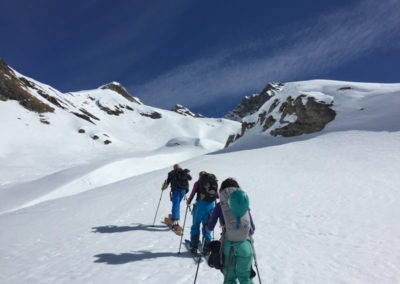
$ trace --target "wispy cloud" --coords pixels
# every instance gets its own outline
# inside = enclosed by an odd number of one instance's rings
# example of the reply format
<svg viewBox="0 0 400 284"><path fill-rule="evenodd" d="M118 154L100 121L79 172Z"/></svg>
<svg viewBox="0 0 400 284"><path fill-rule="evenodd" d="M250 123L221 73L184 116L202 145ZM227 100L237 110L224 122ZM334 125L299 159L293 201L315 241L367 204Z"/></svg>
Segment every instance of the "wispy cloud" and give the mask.
<svg viewBox="0 0 400 284"><path fill-rule="evenodd" d="M99 66L93 76L100 78L109 76L111 70L115 77L125 73L132 66L139 60L150 55L154 51L162 44L167 36L171 36L174 30L169 28L170 23L192 6L194 0L176 0L172 6L169 2L162 0L155 0L149 5L138 2L128 3L124 1L113 3L110 8L109 15L100 15L106 18L104 21L109 21L109 26L104 30L102 36L96 37L96 41L88 43L86 48L77 53L71 54L72 68L77 68L74 66ZM98 4L96 0L84 8L86 12L90 12L90 8ZM116 6L114 10L112 6ZM125 11L129 8L129 12Z"/></svg>
<svg viewBox="0 0 400 284"><path fill-rule="evenodd" d="M269 82L274 81L286 81L305 76L316 76L375 50L387 48L391 45L398 45L400 38L400 19L398 12L400 8L400 0L385 0L381 1L361 1L350 9L337 11L324 15L317 19L311 20L308 24L277 31L265 41L261 40L246 44L234 49L228 48L221 50L213 57L203 58L170 71L140 86L129 87L146 103L162 107L167 107L174 102L178 102L190 107L208 104L217 99L234 96L242 96L251 91L259 90ZM257 54L256 58L251 54Z"/></svg>

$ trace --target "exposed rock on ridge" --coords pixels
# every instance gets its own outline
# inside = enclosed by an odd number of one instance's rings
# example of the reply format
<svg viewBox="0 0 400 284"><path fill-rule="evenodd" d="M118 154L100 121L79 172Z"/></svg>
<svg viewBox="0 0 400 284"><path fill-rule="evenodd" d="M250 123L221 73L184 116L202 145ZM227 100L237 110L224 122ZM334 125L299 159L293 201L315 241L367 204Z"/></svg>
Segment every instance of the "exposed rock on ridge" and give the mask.
<svg viewBox="0 0 400 284"><path fill-rule="evenodd" d="M32 111L39 113L53 112L54 108L43 102L37 98L31 95L28 90L29 87L34 88L34 85L27 80L21 80L8 66L3 60L0 60L0 100L5 101L10 100L14 100L18 101L20 105L27 109L27 110ZM43 93L42 95L45 99L47 95Z"/></svg>
<svg viewBox="0 0 400 284"><path fill-rule="evenodd" d="M304 95L299 95L295 100L289 97L287 101L282 104L279 112L282 114L279 123L288 123L284 126L275 129L270 132L272 136L278 136L289 137L321 131L328 123L334 119L336 115L335 111L330 108L333 104L328 104L316 101L314 97L307 97ZM266 130L273 126L274 119L270 114L267 118L264 124L264 129ZM285 121L285 116L296 115L297 119L293 122L289 121ZM306 99L306 103L303 105L303 99Z"/></svg>
<svg viewBox="0 0 400 284"><path fill-rule="evenodd" d="M128 91L119 83L113 82L102 86L97 89L104 90L109 90L113 92L102 99L93 95L92 91L62 93L56 90L51 87L24 76L15 71L7 65L4 61L0 59L0 101L15 100L28 110L38 113L54 112L58 108L70 113L93 124L97 121L101 120L96 112L97 108L111 116L118 116L122 114L126 111L135 111L132 103L143 106L140 100L130 95ZM140 115L154 119L159 119L163 116L156 111L146 110L137 110ZM124 99L113 98L112 93L116 93L124 98ZM51 123L46 120L46 124ZM106 98L110 95L110 99ZM94 105L96 108L91 107Z"/></svg>
<svg viewBox="0 0 400 284"><path fill-rule="evenodd" d="M289 137L321 131L330 121L334 120L336 113L331 107L333 106L333 98L322 93L312 92L305 92L284 84L268 84L266 88L258 95L247 97L227 117L231 117L241 118L242 124L241 133L231 135L227 140L226 147L230 144L243 136L250 129L257 127L258 131L270 136L278 136Z"/></svg>
<svg viewBox="0 0 400 284"><path fill-rule="evenodd" d="M245 117L257 112L260 107L273 96L282 88L283 84L281 83L270 83L258 94L252 94L254 95L244 97L240 104L232 111L225 116L225 118L233 120L240 121Z"/></svg>
<svg viewBox="0 0 400 284"><path fill-rule="evenodd" d="M100 89L108 89L116 92L121 95L125 98L130 101L138 104L142 104L139 99L136 98L130 95L128 91L120 84L116 82L112 82L110 83L100 87Z"/></svg>
<svg viewBox="0 0 400 284"><path fill-rule="evenodd" d="M204 116L200 114L195 114L187 108L179 104L176 104L174 108L170 110L172 111L185 116L190 116L198 118L204 118Z"/></svg>

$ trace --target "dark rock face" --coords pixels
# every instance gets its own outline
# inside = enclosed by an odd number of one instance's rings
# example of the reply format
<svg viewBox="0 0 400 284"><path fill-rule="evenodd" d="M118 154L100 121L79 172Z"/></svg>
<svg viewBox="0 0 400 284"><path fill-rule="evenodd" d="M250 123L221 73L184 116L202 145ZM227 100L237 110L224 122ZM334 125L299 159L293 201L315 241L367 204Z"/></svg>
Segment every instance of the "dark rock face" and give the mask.
<svg viewBox="0 0 400 284"><path fill-rule="evenodd" d="M87 112L83 112L82 109L80 110L84 113L72 112L70 112L74 115L89 122L93 124L96 124L90 119L93 118L97 120L99 120L98 118L91 114Z"/></svg>
<svg viewBox="0 0 400 284"><path fill-rule="evenodd" d="M113 115L118 116L123 113L124 113L118 106L114 106L115 109L112 109L106 106L102 105L100 101L96 101L96 105L103 111L110 115Z"/></svg>
<svg viewBox="0 0 400 284"><path fill-rule="evenodd" d="M141 102L137 100L132 96L129 93L123 86L117 83L110 83L106 85L101 87L101 89L107 89L112 90L118 93L128 100L137 104L141 104Z"/></svg>
<svg viewBox="0 0 400 284"><path fill-rule="evenodd" d="M302 105L302 97L306 97L304 95L300 95L294 101L290 98L284 103L282 105L280 111L282 114L281 119L281 123L285 122L284 120L287 115L295 114L297 117L296 121L285 126L271 131L271 135L278 136L289 137L321 131L327 124L335 118L336 114L330 107L332 106L320 102L316 102L314 98L308 96L306 105Z"/></svg>
<svg viewBox="0 0 400 284"><path fill-rule="evenodd" d="M149 113L141 113L139 114L145 117L148 117L152 119L161 119L162 117L162 115L160 113L156 112L153 112Z"/></svg>
<svg viewBox="0 0 400 284"><path fill-rule="evenodd" d="M268 117L266 115L268 114L265 112L263 112L259 114L259 122L262 127L263 131L265 131L271 127L274 126L272 125L276 122L276 118L275 120L270 114Z"/></svg>
<svg viewBox="0 0 400 284"><path fill-rule="evenodd" d="M279 91L283 85L282 83L270 83L258 94L250 96L246 96L236 108L231 112L225 116L225 118L238 121L241 121L241 119L258 111L259 108L272 97L273 97L275 93Z"/></svg>
<svg viewBox="0 0 400 284"><path fill-rule="evenodd" d="M266 132L270 130L269 134L272 136L278 136L289 137L312 133L320 131L330 122L335 119L336 113L332 108L333 102L329 103L318 101L313 97L299 92L295 92L284 101L280 97L280 92L284 84L268 84L266 88L258 95L249 98L245 98L239 106L230 114L234 114L238 117L243 118L246 113L249 115L254 114L259 111L257 120L250 119L246 119L242 123L241 133L232 135L228 139L226 146L245 135L246 131L256 126L260 126L260 132ZM265 106L262 111L260 108L269 101L268 111Z"/></svg>
<svg viewBox="0 0 400 284"><path fill-rule="evenodd" d="M4 101L11 100L15 100L19 102L21 106L22 106L28 110L38 113L54 112L54 108L53 108L30 94L27 90L28 87L31 87L31 82L26 80L22 80L16 76L16 75L8 66L4 61L0 60L0 100Z"/></svg>
<svg viewBox="0 0 400 284"><path fill-rule="evenodd" d="M237 140L243 136L239 134L231 134L228 138L225 144L224 148L227 148L229 145Z"/></svg>
<svg viewBox="0 0 400 284"><path fill-rule="evenodd" d="M187 108L181 105L177 104L171 111L172 111L185 116L190 116L198 118L204 118L204 116L200 114L195 114L192 112Z"/></svg>

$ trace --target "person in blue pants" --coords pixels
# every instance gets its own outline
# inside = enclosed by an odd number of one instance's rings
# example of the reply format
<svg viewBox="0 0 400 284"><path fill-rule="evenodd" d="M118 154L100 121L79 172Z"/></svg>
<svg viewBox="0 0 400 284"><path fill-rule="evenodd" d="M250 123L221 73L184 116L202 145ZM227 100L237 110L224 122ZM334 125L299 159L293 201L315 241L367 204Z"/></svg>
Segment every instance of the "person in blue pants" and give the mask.
<svg viewBox="0 0 400 284"><path fill-rule="evenodd" d="M202 226L201 230L204 241L202 254L208 254L209 252L208 245L211 241L211 232L205 230L205 228L212 213L214 209L215 205L215 201L218 196L218 186L217 181L214 175L201 171L199 174L199 180L194 183L193 188L187 202L188 207L196 194L197 195L193 211L193 221L190 234L191 248L192 252L197 251L200 239L200 226Z"/></svg>
<svg viewBox="0 0 400 284"><path fill-rule="evenodd" d="M168 173L168 176L161 189L164 190L168 187L169 183L171 187L170 199L172 203L171 216L172 228L175 232L179 227L180 211L180 204L182 200L188 191L189 189L189 182L192 178L189 173L191 171L187 169L182 169L178 163L173 166L173 170Z"/></svg>

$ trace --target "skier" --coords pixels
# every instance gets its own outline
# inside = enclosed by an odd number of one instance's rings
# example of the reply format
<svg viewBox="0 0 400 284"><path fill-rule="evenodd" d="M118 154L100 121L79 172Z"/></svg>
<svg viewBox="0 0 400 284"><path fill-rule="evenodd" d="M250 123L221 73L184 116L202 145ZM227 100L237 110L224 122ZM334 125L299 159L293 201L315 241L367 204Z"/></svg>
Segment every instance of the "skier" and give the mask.
<svg viewBox="0 0 400 284"><path fill-rule="evenodd" d="M191 229L190 237L191 245L191 250L194 254L197 251L199 242L200 232L200 226L202 223L202 234L204 241L202 254L208 254L209 252L208 244L211 242L211 232L207 231L205 227L214 209L215 205L215 201L218 197L218 182L214 174L208 173L202 170L199 174L199 179L194 184L190 195L187 201L188 207L196 194L196 202L193 207L193 221Z"/></svg>
<svg viewBox="0 0 400 284"><path fill-rule="evenodd" d="M228 178L222 182L219 193L220 197L220 201L216 206L208 223L207 230L212 232L219 218L222 228L222 234L221 243L223 247L224 262L222 271L224 275L224 283L235 283L246 284L253 283L252 279L252 265L254 256L252 243L252 235L255 229L254 223L248 207L249 201L247 194L241 190L236 180L232 178Z"/></svg>
<svg viewBox="0 0 400 284"><path fill-rule="evenodd" d="M170 199L172 203L171 221L172 225L171 227L174 232L180 228L179 224L180 214L180 204L182 200L188 191L189 187L189 182L192 178L189 173L191 171L187 169L182 169L178 163L173 166L173 170L168 173L168 176L161 189L164 190L168 187L169 183L171 186Z"/></svg>

